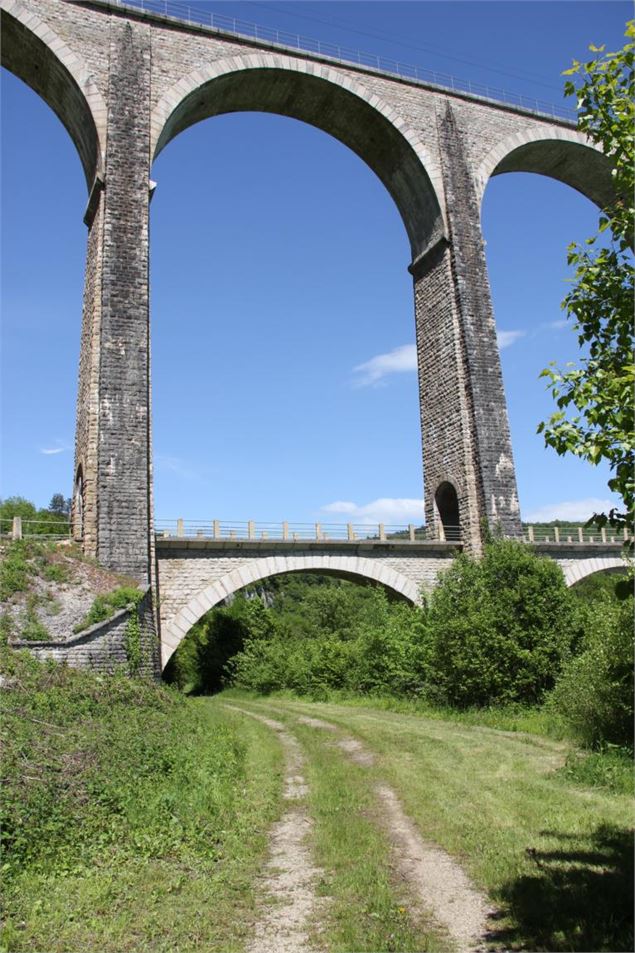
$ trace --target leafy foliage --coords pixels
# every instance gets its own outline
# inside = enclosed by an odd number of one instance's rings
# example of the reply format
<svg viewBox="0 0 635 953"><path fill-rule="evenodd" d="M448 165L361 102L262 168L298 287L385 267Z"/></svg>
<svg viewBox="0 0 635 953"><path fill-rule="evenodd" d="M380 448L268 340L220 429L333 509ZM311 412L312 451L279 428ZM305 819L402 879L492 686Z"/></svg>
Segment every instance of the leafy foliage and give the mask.
<svg viewBox="0 0 635 953"><path fill-rule="evenodd" d="M597 748L607 743L622 746L633 746L633 676L634 654L633 629L633 599L617 600L604 597L583 605L582 629L584 636L580 653L568 662L549 700L549 706L565 719L573 736L586 745Z"/></svg>
<svg viewBox="0 0 635 953"><path fill-rule="evenodd" d="M572 453L594 464L607 461L612 472L608 487L623 498L623 510L612 509L608 514L594 514L595 525L632 526L635 518L635 486L633 478L635 452L633 330L632 325L635 162L633 127L635 116L635 80L633 71L635 20L627 24L628 43L617 53L604 53L604 47L590 47L591 51L602 55L586 63L575 62L565 75L578 77L579 85L568 79L564 93L577 96L579 128L611 158L616 199L611 206L602 211L597 235L587 240L585 245L571 244L568 250L568 263L575 268L574 285L562 305L571 320L584 356L577 365L561 371L553 363L543 371L559 410L539 425L538 432L544 432L545 443L561 454ZM610 229L610 243L602 247L599 237Z"/></svg>
<svg viewBox="0 0 635 953"><path fill-rule="evenodd" d="M140 944L154 950L199 948L201 934L210 940L210 948L225 948L222 940L215 942L217 930L233 949L237 947L233 922L241 923L253 903L249 895L266 842L266 831L275 811L279 790L279 752L262 727L241 725L210 705L188 700L161 686L121 674L107 677L35 661L26 652L0 650L0 665L5 681L0 700L0 733L3 748L0 817L3 859L3 926L0 949L87 949L131 950Z"/></svg>
<svg viewBox="0 0 635 953"><path fill-rule="evenodd" d="M537 703L552 686L563 661L569 653L572 640L573 605L560 568L551 560L534 555L527 547L513 541L496 540L487 544L483 558L479 561L462 554L442 577L432 596L428 618L431 639L429 665L432 690L441 701L462 707L512 703Z"/></svg>
<svg viewBox="0 0 635 953"><path fill-rule="evenodd" d="M68 512L65 508L67 503L61 494L55 494L48 509L37 509L33 503L23 497L15 496L0 500L0 528L4 532L8 531L10 523L15 516L19 516L25 525L22 530L30 535L56 535L65 534L68 526ZM58 505L60 499L65 507L60 509Z"/></svg>

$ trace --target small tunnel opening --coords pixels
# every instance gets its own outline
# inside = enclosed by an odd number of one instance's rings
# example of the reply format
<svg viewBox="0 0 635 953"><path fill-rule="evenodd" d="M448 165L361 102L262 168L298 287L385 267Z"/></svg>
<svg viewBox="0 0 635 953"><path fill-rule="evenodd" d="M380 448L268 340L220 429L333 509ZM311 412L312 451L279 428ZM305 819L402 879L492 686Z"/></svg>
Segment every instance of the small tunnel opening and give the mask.
<svg viewBox="0 0 635 953"><path fill-rule="evenodd" d="M435 503L440 522L442 538L447 541L459 541L461 537L460 525L459 504L457 494L453 485L446 481L440 484L435 494Z"/></svg>

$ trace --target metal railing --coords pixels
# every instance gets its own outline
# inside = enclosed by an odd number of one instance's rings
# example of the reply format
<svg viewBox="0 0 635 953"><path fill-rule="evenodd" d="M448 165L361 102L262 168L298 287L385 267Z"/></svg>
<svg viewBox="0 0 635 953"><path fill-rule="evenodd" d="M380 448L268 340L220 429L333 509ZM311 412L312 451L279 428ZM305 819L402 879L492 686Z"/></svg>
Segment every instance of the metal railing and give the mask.
<svg viewBox="0 0 635 953"><path fill-rule="evenodd" d="M572 525L554 526L544 526L523 525L523 538L526 543L581 544L622 544L630 539L630 535L627 529L620 531L608 527L601 529L594 527Z"/></svg>
<svg viewBox="0 0 635 953"><path fill-rule="evenodd" d="M429 527L410 524L386 524L322 523L257 522L253 521L229 522L214 520L155 520L156 538L223 541L253 541L300 542L304 541L333 542L352 542L403 543L429 541L440 541ZM459 527L445 527L445 534L447 542L460 542L461 535Z"/></svg>
<svg viewBox="0 0 635 953"><path fill-rule="evenodd" d="M71 527L69 521L47 520L23 520L19 517L7 518L0 519L0 538L20 539L27 538L66 539L71 537Z"/></svg>
<svg viewBox="0 0 635 953"><path fill-rule="evenodd" d="M486 99L575 123L577 113L569 107L516 93L494 86L458 78L453 75L406 63L356 49L261 25L248 21L200 9L192 3L175 0L109 0L122 8L127 7L205 27L221 32L270 44L274 44L334 60L345 65L355 65L393 75L440 89L445 92L454 92Z"/></svg>

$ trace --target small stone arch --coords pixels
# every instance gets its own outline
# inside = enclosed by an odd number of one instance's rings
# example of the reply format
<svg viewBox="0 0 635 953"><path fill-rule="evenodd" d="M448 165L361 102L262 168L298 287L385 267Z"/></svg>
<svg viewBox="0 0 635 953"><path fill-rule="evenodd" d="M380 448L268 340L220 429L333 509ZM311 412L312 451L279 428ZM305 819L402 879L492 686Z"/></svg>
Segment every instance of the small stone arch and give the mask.
<svg viewBox="0 0 635 953"><path fill-rule="evenodd" d="M280 54L260 53L221 59L182 78L163 95L153 111L151 122L151 155L153 160L179 132L208 117L230 112L245 111L271 112L301 120L321 129L351 148L379 177L396 203L409 237L414 261L446 234L443 212L443 181L439 163L399 115L359 81L325 64L315 63Z"/></svg>
<svg viewBox="0 0 635 953"><path fill-rule="evenodd" d="M567 562L562 566L565 577L566 585L570 587L581 581L583 579L596 573L624 571L628 568L628 564L626 560L618 556L604 557L599 556Z"/></svg>
<svg viewBox="0 0 635 953"><path fill-rule="evenodd" d="M582 133L572 128L552 126L530 129L515 133L496 145L482 162L476 174L476 183L481 201L490 177L509 172L531 172L551 177L568 185L587 197L600 208L606 208L616 200L611 171L613 167L611 161Z"/></svg>
<svg viewBox="0 0 635 953"><path fill-rule="evenodd" d="M79 542L83 540L84 506L84 490L83 469L81 463L77 468L73 492L71 516L72 535L74 540Z"/></svg>
<svg viewBox="0 0 635 953"><path fill-rule="evenodd" d="M435 511L441 539L449 541L459 541L461 537L460 504L455 486L450 481L443 481L438 486L435 492L434 501Z"/></svg>
<svg viewBox="0 0 635 953"><path fill-rule="evenodd" d="M2 32L1 64L26 83L56 114L67 130L79 154L89 193L96 179L103 179L103 152L106 134L107 112L105 101L96 83L81 58L69 48L48 24L30 10L26 10L17 0L0 0L0 8Z"/></svg>
<svg viewBox="0 0 635 953"><path fill-rule="evenodd" d="M272 576L295 572L320 571L345 578L377 582L414 605L422 602L418 585L414 581L376 560L363 557L316 555L312 556L280 556L255 559L228 573L196 593L176 615L161 625L161 667L163 668L189 630L203 615L230 595L251 584Z"/></svg>

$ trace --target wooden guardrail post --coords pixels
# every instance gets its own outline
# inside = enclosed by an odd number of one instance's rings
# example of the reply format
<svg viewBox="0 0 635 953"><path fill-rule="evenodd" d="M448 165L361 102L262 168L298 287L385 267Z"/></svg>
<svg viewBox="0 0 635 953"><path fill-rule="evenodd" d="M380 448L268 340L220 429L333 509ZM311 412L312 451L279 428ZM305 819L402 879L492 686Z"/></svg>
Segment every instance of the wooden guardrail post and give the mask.
<svg viewBox="0 0 635 953"><path fill-rule="evenodd" d="M12 523L12 540L22 540L22 520L20 516L14 516Z"/></svg>

